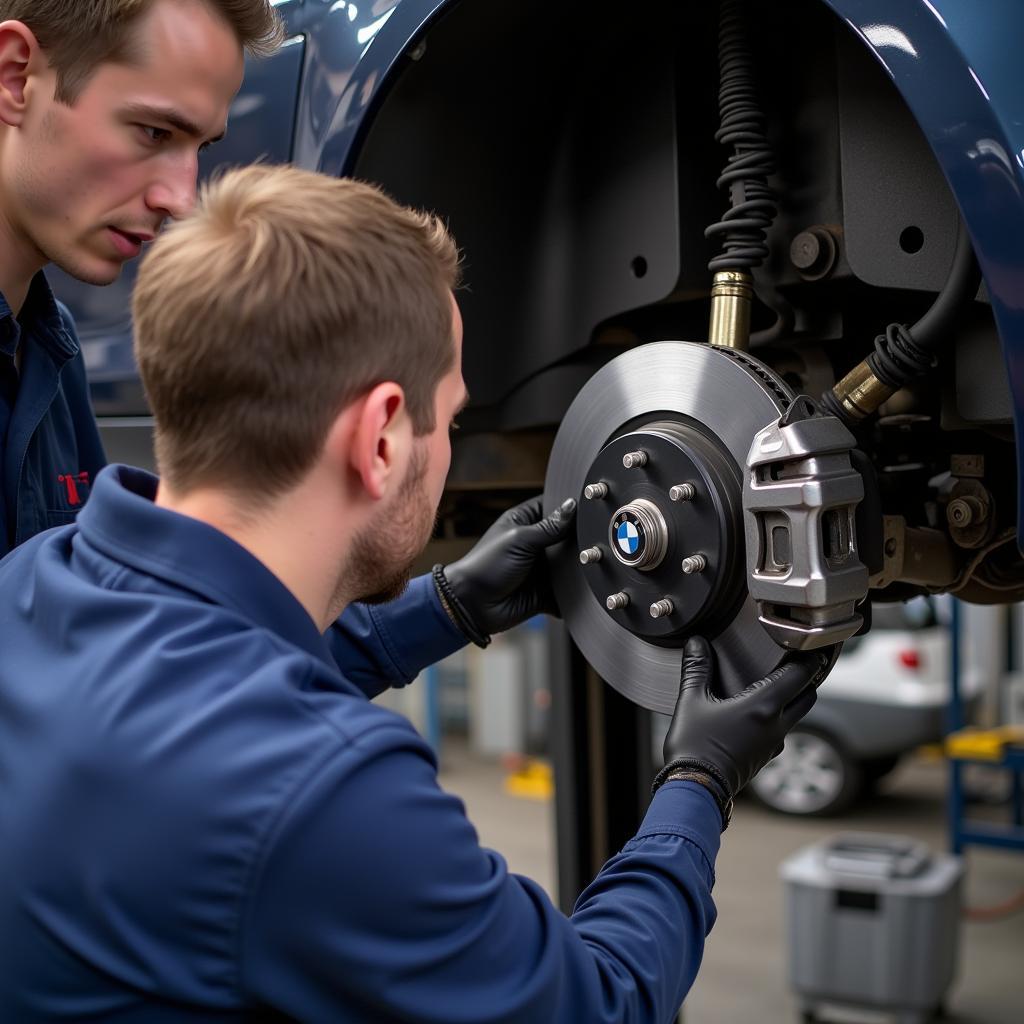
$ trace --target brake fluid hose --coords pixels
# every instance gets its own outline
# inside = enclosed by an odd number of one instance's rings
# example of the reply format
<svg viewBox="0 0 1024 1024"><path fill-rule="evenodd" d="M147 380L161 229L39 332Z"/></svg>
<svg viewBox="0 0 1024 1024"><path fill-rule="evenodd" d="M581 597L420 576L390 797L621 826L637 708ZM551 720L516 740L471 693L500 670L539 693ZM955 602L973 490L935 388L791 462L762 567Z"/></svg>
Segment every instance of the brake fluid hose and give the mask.
<svg viewBox="0 0 1024 1024"><path fill-rule="evenodd" d="M930 308L914 326L892 324L875 339L873 352L822 397L823 406L851 426L861 422L894 393L915 379L931 371L937 363L938 355L952 331L958 316L976 295L981 277L967 229L961 219L949 277Z"/></svg>

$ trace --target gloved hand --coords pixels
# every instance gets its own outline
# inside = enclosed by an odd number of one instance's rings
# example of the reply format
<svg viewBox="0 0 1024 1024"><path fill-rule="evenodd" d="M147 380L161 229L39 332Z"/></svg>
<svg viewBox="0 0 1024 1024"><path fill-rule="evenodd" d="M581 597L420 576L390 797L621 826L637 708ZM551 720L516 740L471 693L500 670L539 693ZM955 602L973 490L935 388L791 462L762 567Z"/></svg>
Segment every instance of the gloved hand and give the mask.
<svg viewBox="0 0 1024 1024"><path fill-rule="evenodd" d="M824 679L834 661L835 649L791 655L782 665L735 696L721 699L712 691L715 679L714 652L706 639L692 636L685 645L679 694L664 745L665 766L655 779L654 789L670 778L687 777L706 785L720 806L724 829L729 821L733 798L767 762L781 752L786 735L811 708L816 700L817 685Z"/></svg>
<svg viewBox="0 0 1024 1024"><path fill-rule="evenodd" d="M551 589L545 550L568 536L577 503L569 498L548 517L542 517L542 498L536 497L518 505L503 513L470 551L460 559L446 566L434 566L433 575L442 601L453 620L474 643L484 647L489 641L490 634L506 630L541 612L557 615L557 606Z"/></svg>

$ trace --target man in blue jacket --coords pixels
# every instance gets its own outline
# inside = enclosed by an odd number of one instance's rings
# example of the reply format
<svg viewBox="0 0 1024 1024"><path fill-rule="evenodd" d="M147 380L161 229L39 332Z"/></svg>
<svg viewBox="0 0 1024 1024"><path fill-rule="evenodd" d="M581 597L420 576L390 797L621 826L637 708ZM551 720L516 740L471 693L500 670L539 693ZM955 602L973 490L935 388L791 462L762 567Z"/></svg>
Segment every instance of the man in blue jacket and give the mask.
<svg viewBox="0 0 1024 1024"><path fill-rule="evenodd" d="M272 52L284 35L270 0L75 0L0 0L0 556L42 530L71 522L84 505L105 459L89 400L84 362L69 312L53 298L42 269L49 261L83 281L108 285L168 220L183 216L194 205L199 152L224 134L229 108L242 80L244 49L257 55ZM333 653L349 677L380 689L383 679L408 682L417 666L406 662L392 639L437 615L437 596L429 579L422 579L392 605L375 611L353 604L328 635ZM475 572L486 579L507 572L523 574L551 539L535 504L512 510L494 527L486 559L475 561ZM544 592L527 608L509 608L490 624L494 632L547 605Z"/></svg>
<svg viewBox="0 0 1024 1024"><path fill-rule="evenodd" d="M111 284L168 219L185 214L195 199L198 151L223 135L230 106L243 78L243 50L266 54L277 46L283 32L270 0L53 0L0 0L0 555L42 530L69 522L84 504L105 457L90 407L84 364L71 316L54 298L42 271L51 262L78 279L95 284Z"/></svg>
<svg viewBox="0 0 1024 1024"><path fill-rule="evenodd" d="M679 699L651 806L635 838L601 870L567 918L533 882L509 874L501 857L480 847L459 801L439 790L433 754L407 722L366 697L441 656L533 612L544 597L535 551L564 534L573 503L539 523L516 511L468 555L420 584L426 591L375 635L391 664L374 651L343 673L323 634L350 602L393 599L430 534L450 458L449 427L466 398L461 372L462 328L454 295L458 253L436 220L400 207L371 187L286 168L258 167L232 173L211 189L200 209L158 240L142 267L135 298L137 359L155 416L159 479L124 466L105 469L77 523L31 538L0 565L0 1020L228 1021L253 1018L315 1021L668 1022L693 980L713 918L713 863L734 795L780 747L786 732L812 705L822 657L800 657L728 701L714 698L711 648L698 638L686 645Z"/></svg>

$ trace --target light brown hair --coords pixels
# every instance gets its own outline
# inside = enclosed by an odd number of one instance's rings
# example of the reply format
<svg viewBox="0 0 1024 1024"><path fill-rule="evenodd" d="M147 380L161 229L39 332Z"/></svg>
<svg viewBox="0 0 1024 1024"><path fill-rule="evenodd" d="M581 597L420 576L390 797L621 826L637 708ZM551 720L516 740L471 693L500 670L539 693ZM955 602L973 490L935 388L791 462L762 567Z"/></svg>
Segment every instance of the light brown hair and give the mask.
<svg viewBox="0 0 1024 1024"><path fill-rule="evenodd" d="M401 385L416 436L435 429L435 390L455 359L451 295L458 278L458 251L438 218L400 206L374 186L287 167L256 166L230 172L204 189L195 213L167 229L143 260L134 293L135 353L156 422L156 453L160 474L179 492L210 485L272 497L293 485L313 466L335 417L350 403L382 381L394 381Z"/></svg>
<svg viewBox="0 0 1024 1024"><path fill-rule="evenodd" d="M71 105L95 69L102 63L131 61L132 28L157 0L0 0L0 21L16 20L30 28L57 74L56 98L61 102ZM270 0L200 0L229 24L246 50L255 56L265 56L276 50L283 38L283 25Z"/></svg>

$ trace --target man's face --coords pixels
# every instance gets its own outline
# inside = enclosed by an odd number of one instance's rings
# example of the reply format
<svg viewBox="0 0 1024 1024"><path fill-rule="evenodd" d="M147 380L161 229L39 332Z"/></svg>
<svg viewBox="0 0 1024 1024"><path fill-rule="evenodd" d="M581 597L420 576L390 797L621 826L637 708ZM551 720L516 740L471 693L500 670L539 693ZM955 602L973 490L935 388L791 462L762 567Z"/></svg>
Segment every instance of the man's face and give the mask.
<svg viewBox="0 0 1024 1024"><path fill-rule="evenodd" d="M461 369L463 327L460 313L453 295L452 300L455 358L452 367L439 383L435 395L435 426L432 432L416 439L405 479L393 498L378 516L378 525L357 537L352 548L354 553L341 582L347 591L366 603L383 603L397 598L408 584L414 564L430 540L451 459L450 435L456 415L466 403L468 396Z"/></svg>
<svg viewBox="0 0 1024 1024"><path fill-rule="evenodd" d="M56 74L52 71L28 79L24 123L7 131L0 174L6 215L17 241L25 246L26 258L52 262L76 278L92 284L109 284L117 278L124 262L139 255L142 243L153 238L168 217L181 217L195 202L199 149L223 135L231 103L241 84L244 63L241 46L231 27L200 0L158 0L134 27L130 51L135 64L102 63L87 81L70 107L55 100Z"/></svg>

